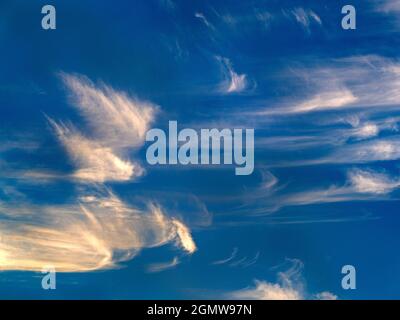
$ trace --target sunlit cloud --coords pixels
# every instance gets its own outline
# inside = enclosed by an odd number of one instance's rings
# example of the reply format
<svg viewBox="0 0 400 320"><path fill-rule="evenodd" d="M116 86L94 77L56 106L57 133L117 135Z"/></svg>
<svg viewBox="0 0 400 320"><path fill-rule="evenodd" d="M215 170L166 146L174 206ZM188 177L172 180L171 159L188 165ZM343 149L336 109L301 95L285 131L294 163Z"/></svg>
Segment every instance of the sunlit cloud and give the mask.
<svg viewBox="0 0 400 320"><path fill-rule="evenodd" d="M387 173L378 172L373 170L361 169L349 169L344 183L331 184L328 186L311 188L307 190L292 192L265 192L261 184L257 189L249 191L243 198L243 205L236 210L230 211L236 215L261 216L268 215L279 212L282 208L289 207L304 206L322 204L358 201L388 201L392 199L391 193L400 187L400 178L391 176ZM278 191L285 188L277 186ZM315 221L321 221L324 219L318 219Z"/></svg>
<svg viewBox="0 0 400 320"><path fill-rule="evenodd" d="M161 207L157 204L150 202L144 206L134 207L122 201L110 190L100 184L108 181L127 181L143 174L143 169L126 157L127 149L140 147L143 143L145 134L154 117L157 107L151 104L134 99L105 85L97 87L85 77L62 74L61 76L69 90L73 104L85 118L87 127L78 129L75 125L56 121L46 116L55 135L65 149L75 168L72 174L59 174L48 171L32 169L20 172L21 179L43 181L62 178L71 178L92 183L97 188L84 194L80 192L75 200L57 205L33 204L20 194L16 195L17 189L5 189L6 202L0 201L0 213L7 218L0 221L0 270L16 270L39 271L46 265L51 265L59 272L78 272L114 268L119 267L121 263L132 258L143 249L161 246L169 243L186 254L193 254L197 248L188 226L176 217L166 215ZM15 199L8 199L11 192Z"/></svg>
<svg viewBox="0 0 400 320"><path fill-rule="evenodd" d="M320 160L316 160L314 164L321 163L365 163L379 161L387 161L400 159L400 141L395 138L388 138L386 139L379 139L347 145L340 148L327 157Z"/></svg>
<svg viewBox="0 0 400 320"><path fill-rule="evenodd" d="M92 130L95 139L100 140L105 144L112 148L125 147L137 147L143 144L146 133L155 116L156 111L158 107L148 102L140 101L139 99L128 96L125 92L115 90L109 86L105 85L95 86L87 77L62 73L61 77L69 90L72 100L73 106L79 110Z"/></svg>
<svg viewBox="0 0 400 320"><path fill-rule="evenodd" d="M267 164L269 168L290 167L295 167L332 164L363 164L377 162L392 161L400 159L400 142L396 136L390 136L386 138L367 139L367 136L362 137L356 134L354 130L345 132L341 131L331 132L332 137L322 135L320 138L311 137L292 145L290 142L287 147L280 147L276 144L278 140L273 138L263 142L266 148L270 148L274 150L284 150L282 151L297 150L314 149L320 146L326 146L330 145L330 149L327 153L327 155L315 157L310 159L298 159L291 161L281 161ZM347 143L350 137L355 137L355 142ZM297 140L292 138L292 144Z"/></svg>
<svg viewBox="0 0 400 320"><path fill-rule="evenodd" d="M218 61L220 61L223 72L224 77L224 81L221 85L221 91L227 94L234 93L238 93L242 92L247 89L248 82L246 74L239 74L235 72L229 59L222 57L217 57Z"/></svg>
<svg viewBox="0 0 400 320"><path fill-rule="evenodd" d="M303 263L297 259L288 259L288 262L292 264L288 270L278 273L278 281L274 283L261 280L255 280L253 286L242 289L230 293L226 296L231 299L258 300L294 300L317 299L328 299L336 300L337 296L329 292L325 291L314 295L310 295L305 292L301 273L303 268Z"/></svg>
<svg viewBox="0 0 400 320"><path fill-rule="evenodd" d="M301 294L296 290L289 287L287 288L280 285L271 283L264 281L255 280L254 287L251 287L233 292L229 295L232 299L257 300L301 300L302 298Z"/></svg>
<svg viewBox="0 0 400 320"><path fill-rule="evenodd" d="M380 130L379 131L379 127L376 124L372 123L367 123L355 129L354 128L353 134L354 136L362 139L374 137L378 135Z"/></svg>
<svg viewBox="0 0 400 320"><path fill-rule="evenodd" d="M102 145L100 141L90 140L79 134L75 128L67 126L61 123L59 124L49 118L58 138L66 150L72 160L78 168L72 175L75 178L93 182L116 181L126 181L135 176L140 176L143 172L139 165L134 164L117 156L111 148Z"/></svg>
<svg viewBox="0 0 400 320"><path fill-rule="evenodd" d="M360 170L352 170L349 174L349 178L353 187L354 187L356 191L361 193L382 194L387 194L400 187L400 179L398 178L394 179L386 174L373 172L374 171Z"/></svg>
<svg viewBox="0 0 400 320"><path fill-rule="evenodd" d="M59 272L69 272L88 271L113 268L119 267L121 262L131 259L143 249L161 246L169 243L175 245L186 253L193 253L195 246L188 227L176 219L166 216L161 208L155 204L148 204L147 208L140 209L129 206L121 200L110 191L106 189L101 194L95 193L80 196L78 204L55 205L49 206L24 203L0 203L0 212L8 218L0 221L0 270L16 270L39 271L45 265L51 265Z"/></svg>
<svg viewBox="0 0 400 320"><path fill-rule="evenodd" d="M176 219L172 219L172 221L171 222L177 235L176 240L177 245L179 246L184 250L191 254L195 252L197 249L196 245L193 240L190 231L187 226L180 221Z"/></svg>
<svg viewBox="0 0 400 320"><path fill-rule="evenodd" d="M88 79L83 76L78 76L62 73L61 76L69 91L72 103L84 118L90 130L85 136L82 132L85 130L79 130L72 126L59 123L48 117L49 122L53 128L56 135L77 168L72 177L89 182L126 181L142 175L144 171L139 164L133 162L128 159L123 159L123 155L127 154L126 149L140 147L144 142L145 134L154 118L157 106L132 98L123 92L119 92L108 86L104 85L97 87Z"/></svg>
<svg viewBox="0 0 400 320"><path fill-rule="evenodd" d="M338 108L351 104L357 101L357 99L349 89L343 88L334 89L330 88L330 91L322 92L316 95L309 100L301 103L293 107L292 111L295 113L300 113L321 110L326 110Z"/></svg>
<svg viewBox="0 0 400 320"><path fill-rule="evenodd" d="M348 179L345 184L340 186L336 185L331 185L330 187L288 194L283 196L277 201L279 206L294 206L315 204L322 203L330 203L352 201L361 201L380 200L391 199L383 197L383 196L388 194L400 186L400 180L397 178L392 178L388 175L370 170L352 169L347 173ZM271 210L276 210L276 207Z"/></svg>
<svg viewBox="0 0 400 320"><path fill-rule="evenodd" d="M329 61L304 68L291 69L287 76L289 81L303 82L303 91L301 96L287 99L287 101L279 103L279 106L272 106L254 112L255 115L268 115L285 116L289 115L333 110L337 111L353 109L366 109L370 108L369 113L380 113L383 106L397 108L400 104L400 96L399 92L400 82L400 64L397 60L374 55L356 56Z"/></svg>

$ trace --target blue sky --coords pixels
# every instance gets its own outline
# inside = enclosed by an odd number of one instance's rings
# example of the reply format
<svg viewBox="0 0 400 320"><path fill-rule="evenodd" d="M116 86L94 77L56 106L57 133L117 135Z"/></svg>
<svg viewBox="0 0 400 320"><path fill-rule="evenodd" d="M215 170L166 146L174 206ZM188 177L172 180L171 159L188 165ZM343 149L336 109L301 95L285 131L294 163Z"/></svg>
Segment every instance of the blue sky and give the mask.
<svg viewBox="0 0 400 320"><path fill-rule="evenodd" d="M0 5L0 142L0 298L81 299L215 299L235 298L279 299L397 299L400 295L398 216L400 177L400 142L398 136L400 117L400 69L399 54L400 1L394 0L351 1L357 11L357 30L341 29L342 8L348 1L203 1L154 0L144 1L50 1L57 11L57 30L42 30L41 25L43 1L1 1ZM255 128L255 171L250 176L236 176L231 166L147 165L145 133L152 128L167 128L169 120L177 120L179 128ZM57 290L42 290L40 272L45 265L53 265L57 272ZM350 264L357 269L357 290L342 290L341 267Z"/></svg>

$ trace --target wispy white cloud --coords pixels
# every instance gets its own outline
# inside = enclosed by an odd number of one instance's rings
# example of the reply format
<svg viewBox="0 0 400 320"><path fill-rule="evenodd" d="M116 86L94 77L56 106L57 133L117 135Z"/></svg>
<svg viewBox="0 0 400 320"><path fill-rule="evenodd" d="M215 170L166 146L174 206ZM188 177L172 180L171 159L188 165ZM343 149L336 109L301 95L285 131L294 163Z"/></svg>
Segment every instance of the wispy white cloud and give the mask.
<svg viewBox="0 0 400 320"><path fill-rule="evenodd" d="M177 266L180 262L177 256L172 259L172 261L159 263L154 263L149 265L147 269L148 272L153 273L160 272L164 271L168 269L171 269Z"/></svg>
<svg viewBox="0 0 400 320"><path fill-rule="evenodd" d="M312 111L327 110L344 107L357 101L357 99L350 90L343 87L342 88L338 87L337 88L331 87L329 90L321 92L312 97L311 99L296 105L292 108L287 110L288 112L299 113L309 112Z"/></svg>
<svg viewBox="0 0 400 320"><path fill-rule="evenodd" d="M174 244L188 254L195 252L195 245L187 226L175 218L171 218L164 214L161 208L155 204L149 204L146 209L140 209L129 206L121 200L110 191L106 189L99 193L91 193L80 196L79 204L54 205L50 206L29 204L29 202L19 203L0 203L0 212L8 218L0 221L0 270L16 270L39 271L45 265L53 265L58 272L72 272L98 270L118 267L121 262L131 259L142 249L156 247L169 243Z"/></svg>
<svg viewBox="0 0 400 320"><path fill-rule="evenodd" d="M300 150L311 149L319 147L323 145L338 144L338 139L339 137L331 134L327 135L324 135L318 131L319 135L293 135L279 136L261 137L256 140L256 143L259 148L263 148L264 150L281 151L287 151Z"/></svg>
<svg viewBox="0 0 400 320"><path fill-rule="evenodd" d="M39 143L32 138L27 136L23 137L19 136L13 136L10 140L10 137L1 137L0 152L1 153L6 152L12 150L18 150L33 151L38 149L39 147Z"/></svg>
<svg viewBox="0 0 400 320"><path fill-rule="evenodd" d="M252 7L251 10L245 10L239 14L233 14L229 12L225 12L221 14L213 10L216 15L221 21L232 29L233 28L238 29L235 31L240 31L240 27L245 26L253 25L253 24L257 27L262 27L267 30L268 30L271 24L274 20L275 15L266 10Z"/></svg>
<svg viewBox="0 0 400 320"><path fill-rule="evenodd" d="M352 132L355 137L362 139L374 137L378 135L380 130L378 126L376 124L372 123L366 123L354 129L353 132Z"/></svg>
<svg viewBox="0 0 400 320"><path fill-rule="evenodd" d="M398 0L374 0L372 2L376 11L386 13L398 13L400 10L400 1Z"/></svg>
<svg viewBox="0 0 400 320"><path fill-rule="evenodd" d="M329 151L324 155L306 159L298 159L291 161L280 161L273 163L272 162L267 165L270 169L282 167L294 167L329 164L360 164L376 162L391 161L400 159L400 141L396 135L388 136L385 138L373 138L371 131L369 138L364 132L362 136L357 128L349 130L333 130L327 133L321 133L319 137L315 136L305 137L273 137L261 140L259 145L264 145L264 148L276 151L306 150L307 148L315 150L318 147L325 147L329 146ZM279 140L283 143L287 140L287 146L279 146ZM392 129L389 130L396 131L399 129ZM348 141L351 137L353 141Z"/></svg>
<svg viewBox="0 0 400 320"><path fill-rule="evenodd" d="M336 145L339 145L338 141L346 142L350 139L361 140L370 139L378 136L384 132L389 133L398 132L398 123L400 119L391 115L379 115L371 120L367 117L371 115L367 112L362 112L361 115L353 114L335 119L330 119L321 125L338 125L347 124L351 126L351 128L329 130L328 134L337 138L336 141ZM320 132L319 136L324 135L324 132ZM332 142L336 140L333 138Z"/></svg>
<svg viewBox="0 0 400 320"><path fill-rule="evenodd" d="M258 300L302 300L302 295L296 289L288 287L284 287L278 284L270 283L265 281L255 280L254 287L250 287L233 292L229 295L231 299Z"/></svg>
<svg viewBox="0 0 400 320"><path fill-rule="evenodd" d="M336 300L338 299L337 295L333 294L330 292L325 291L320 293L315 294L315 299L313 300Z"/></svg>
<svg viewBox="0 0 400 320"><path fill-rule="evenodd" d="M85 135L80 132L84 130L77 130L74 126L56 122L50 118L48 119L58 138L77 168L72 177L88 182L125 181L142 175L144 171L139 164L122 158L128 148L139 148L144 142L145 134L154 118L157 109L155 105L129 97L126 93L117 91L106 85L96 87L90 80L83 76L78 76L62 73L61 77L69 90L73 106L77 108L86 121L89 133Z"/></svg>
<svg viewBox="0 0 400 320"><path fill-rule="evenodd" d="M263 170L261 173L262 177L262 181L260 187L260 189L267 192L271 191L272 192L279 182L278 178L269 171Z"/></svg>
<svg viewBox="0 0 400 320"><path fill-rule="evenodd" d="M183 223L177 219L172 219L171 222L175 231L177 236L176 239L176 244L179 246L184 250L191 254L195 252L197 249L196 245L192 238L189 228Z"/></svg>
<svg viewBox="0 0 400 320"><path fill-rule="evenodd" d="M389 138L385 139L383 138L369 141L346 145L336 150L330 155L324 158L314 161L315 164L330 163L351 163L355 164L360 163L395 160L400 159L400 141L395 138Z"/></svg>
<svg viewBox="0 0 400 320"><path fill-rule="evenodd" d="M347 174L348 178L347 182L343 186L331 185L330 187L288 194L283 196L279 199L275 199L276 205L279 207L271 207L271 210L276 210L284 206L294 206L315 204L324 203L330 203L352 201L361 201L380 200L391 199L382 197L390 193L400 186L400 178L392 178L388 175L370 170L352 169Z"/></svg>
<svg viewBox="0 0 400 320"><path fill-rule="evenodd" d="M357 192L363 193L380 194L387 194L400 187L400 179L398 178L393 179L386 174L373 172L374 171L360 170L350 170L349 177L351 184Z"/></svg>
<svg viewBox="0 0 400 320"><path fill-rule="evenodd" d="M321 18L316 12L310 9L299 7L289 9L279 10L279 11L256 7L252 5L248 6L244 5L240 12L214 11L219 20L236 32L241 32L250 25L252 29L256 28L260 31L265 30L270 30L273 25L280 27L281 22L287 24L288 20L292 21L302 28L309 36L313 29L323 25Z"/></svg>
<svg viewBox="0 0 400 320"><path fill-rule="evenodd" d="M148 102L140 101L139 99L131 97L121 91L117 91L106 85L95 86L87 77L62 73L61 77L66 85L72 98L73 106L78 109L85 119L87 123L93 131L94 138L101 141L110 148L127 147L137 147L143 144L146 133L155 116L158 107Z"/></svg>
<svg viewBox="0 0 400 320"><path fill-rule="evenodd" d="M143 169L138 165L134 164L127 160L124 160L117 156L111 148L102 145L100 141L92 140L87 139L71 126L69 127L63 124L58 124L50 118L49 120L55 131L57 136L78 169L71 176L75 178L92 182L119 181L126 181L143 174Z"/></svg>
<svg viewBox="0 0 400 320"><path fill-rule="evenodd" d="M325 291L314 295L310 295L305 292L301 274L303 267L303 263L297 259L289 259L289 262L293 264L287 271L278 273L278 279L277 283L273 283L265 281L257 280L254 281L254 286L231 292L227 296L231 299L260 300L294 300L317 299L337 299L337 296L329 292Z"/></svg>
<svg viewBox="0 0 400 320"><path fill-rule="evenodd" d="M15 270L40 271L44 265L51 265L59 272L76 272L106 269L119 267L121 263L133 258L137 253L144 249L170 244L186 254L193 254L197 249L189 228L178 216L167 215L159 204L148 202L144 205L134 206L124 202L109 189L100 185L107 181L125 181L141 175L143 171L140 166L123 157L128 148L138 148L143 144L145 133L152 120L157 107L132 98L105 85L97 87L85 77L62 74L61 76L68 88L74 105L84 117L87 127L78 129L73 125L55 121L47 116L48 121L57 137L67 152L75 167L74 174L59 174L31 169L22 174L24 179L40 179L72 178L94 183L89 185L80 185L79 189L90 188L88 192L79 191L75 199L58 205L33 204L15 189L5 188L0 201L0 214L5 218L0 220L0 270ZM9 194L13 194L14 198L10 199Z"/></svg>
<svg viewBox="0 0 400 320"><path fill-rule="evenodd" d="M318 91L315 93L310 93L310 98L303 99L305 98L294 100L279 107L268 108L256 113L258 115L281 115L281 116L321 111L326 111L340 109L354 105L359 99L349 88L338 80L333 78L325 79L321 79L315 82L315 86L313 91Z"/></svg>
<svg viewBox="0 0 400 320"><path fill-rule="evenodd" d="M347 58L333 60L327 63L303 69L291 69L288 76L292 75L297 83L302 81L304 90L301 97L289 98L286 102L282 102L279 106L274 106L255 112L256 115L277 115L283 116L295 114L334 110L347 110L351 108L358 108L360 109L371 108L371 112L378 112L383 110L379 109L384 106L395 108L399 107L400 103L400 96L399 92L400 82L400 63L396 60L374 55L367 56L355 56Z"/></svg>
<svg viewBox="0 0 400 320"><path fill-rule="evenodd" d="M238 250L238 248L234 248L230 256L226 258L212 262L213 265L220 265L225 264L231 261L236 257Z"/></svg>
<svg viewBox="0 0 400 320"><path fill-rule="evenodd" d="M235 247L232 252L230 256L226 258L212 262L211 264L214 265L227 265L230 267L240 267L245 268L255 264L258 260L261 252L257 252L254 257L250 258L246 256L241 258L237 260L235 260L237 256L238 252L238 248Z"/></svg>
<svg viewBox="0 0 400 320"><path fill-rule="evenodd" d="M301 25L304 30L308 33L311 33L311 27L314 25L312 24L316 25L321 26L322 24L321 18L312 10L299 7L300 8L295 8L289 11L284 11L284 15L289 18L293 17L297 23Z"/></svg>
<svg viewBox="0 0 400 320"><path fill-rule="evenodd" d="M361 169L350 169L347 173L347 177L345 182L340 184L339 183L321 187L317 187L308 190L292 192L273 192L267 193L260 187L257 189L249 191L244 197L243 202L244 204L235 210L231 210L231 212L240 215L242 214L258 216L263 216L278 212L281 208L299 206L356 201L386 201L391 200L391 193L400 187L400 176L393 177L386 173L378 172L373 170ZM323 218L313 219L308 221L322 222ZM325 221L340 221L340 219L328 219ZM283 189L280 186L277 190ZM252 201L248 201L249 197Z"/></svg>
<svg viewBox="0 0 400 320"><path fill-rule="evenodd" d="M230 60L226 58L217 56L218 61L220 61L223 72L224 80L220 87L221 87L221 91L227 94L234 93L238 93L242 92L246 90L248 85L248 82L246 74L239 74L234 71L232 64Z"/></svg>
<svg viewBox="0 0 400 320"><path fill-rule="evenodd" d="M229 264L230 267L237 267L246 268L255 264L256 264L260 256L260 252L258 252L251 258L249 258L246 256L238 260L234 261L233 261L230 263Z"/></svg>
<svg viewBox="0 0 400 320"><path fill-rule="evenodd" d="M204 14L200 12L196 12L194 16L200 20L209 28L213 30L215 29L213 25L209 22Z"/></svg>

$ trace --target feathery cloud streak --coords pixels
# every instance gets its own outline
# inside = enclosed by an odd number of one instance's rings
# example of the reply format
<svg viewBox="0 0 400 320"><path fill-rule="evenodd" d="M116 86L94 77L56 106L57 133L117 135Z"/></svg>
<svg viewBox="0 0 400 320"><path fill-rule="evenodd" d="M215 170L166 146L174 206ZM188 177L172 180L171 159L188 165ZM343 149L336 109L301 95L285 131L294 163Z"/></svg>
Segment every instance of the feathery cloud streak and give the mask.
<svg viewBox="0 0 400 320"><path fill-rule="evenodd" d="M58 138L77 167L78 169L72 175L74 178L91 182L120 181L126 181L130 179L134 176L139 176L144 172L139 166L134 164L117 156L110 147L103 146L100 141L92 140L87 139L71 126L69 127L63 124L59 124L49 118L49 121L53 127Z"/></svg>
<svg viewBox="0 0 400 320"><path fill-rule="evenodd" d="M300 260L296 259L289 259L288 261L293 265L286 271L278 273L278 283L271 283L266 281L254 280L254 286L231 292L227 296L231 299L260 300L296 300L313 299L332 300L336 300L338 296L326 291L312 295L307 294L304 290L304 285L301 279L301 273L304 266Z"/></svg>
<svg viewBox="0 0 400 320"><path fill-rule="evenodd" d="M121 147L136 147L143 144L145 135L150 125L154 119L157 108L158 107L148 102L144 102L135 98L129 97L126 93L115 90L109 86L103 85L97 87L87 78L83 76L78 76L62 73L61 77L69 90L72 97L73 106L78 109L85 119L90 128L94 131L95 138L103 141L110 147L116 148Z"/></svg>
<svg viewBox="0 0 400 320"><path fill-rule="evenodd" d="M8 219L3 219L0 223L0 233L1 237L0 248L0 270L15 270L40 271L44 265L51 265L59 272L75 272L114 268L118 267L119 263L131 259L142 249L161 246L169 243L173 244L184 252L190 254L196 250L196 246L187 227L179 220L166 216L160 207L153 203L148 204L146 209L140 209L129 206L106 188L103 192L80 196L78 204L72 204L49 206L32 205L28 203L16 204L6 203L0 203L0 212Z"/></svg>
<svg viewBox="0 0 400 320"><path fill-rule="evenodd" d="M339 59L335 59L327 63L302 69L291 70L290 72L295 79L302 82L305 93L308 97L291 99L287 102L283 103L279 106L272 107L256 112L257 115L271 115L282 116L320 111L341 110L352 108L366 108L387 106L390 107L398 107L400 104L400 96L399 92L400 82L400 63L396 60L374 55L368 55L366 56L356 56ZM382 111L376 108L375 112Z"/></svg>
<svg viewBox="0 0 400 320"><path fill-rule="evenodd" d="M73 105L84 118L90 130L90 138L86 137L75 128L49 119L50 123L54 129L57 136L78 169L72 176L78 179L89 182L126 181L142 175L144 171L139 164L121 158L121 154L130 148L136 149L144 143L145 134L154 118L157 109L155 105L128 97L124 92L119 92L108 86L104 85L97 87L88 79L83 76L76 76L62 73L61 77L69 90Z"/></svg>
<svg viewBox="0 0 400 320"><path fill-rule="evenodd" d="M246 74L239 74L235 72L229 59L222 57L216 57L220 63L223 71L223 75L225 79L221 85L220 84L221 90L224 94L238 93L242 92L246 90L248 85L248 82Z"/></svg>

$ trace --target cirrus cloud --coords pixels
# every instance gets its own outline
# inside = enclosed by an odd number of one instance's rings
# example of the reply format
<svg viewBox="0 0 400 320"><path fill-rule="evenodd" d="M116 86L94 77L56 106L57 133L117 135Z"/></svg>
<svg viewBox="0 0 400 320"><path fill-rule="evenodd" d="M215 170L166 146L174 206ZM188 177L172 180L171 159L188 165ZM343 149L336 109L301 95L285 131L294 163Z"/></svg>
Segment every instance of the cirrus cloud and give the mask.
<svg viewBox="0 0 400 320"><path fill-rule="evenodd" d="M128 205L106 188L98 192L93 192L79 196L78 202L61 205L32 205L27 202L21 203L0 203L0 213L7 218L0 221L0 270L13 270L40 271L44 265L51 265L59 272L70 272L89 271L114 268L118 267L120 263L131 259L143 249L161 246L169 243L174 245L185 253L190 254L196 250L196 246L192 238L190 231L186 225L177 219L167 216L157 204L150 203L143 209Z"/></svg>

